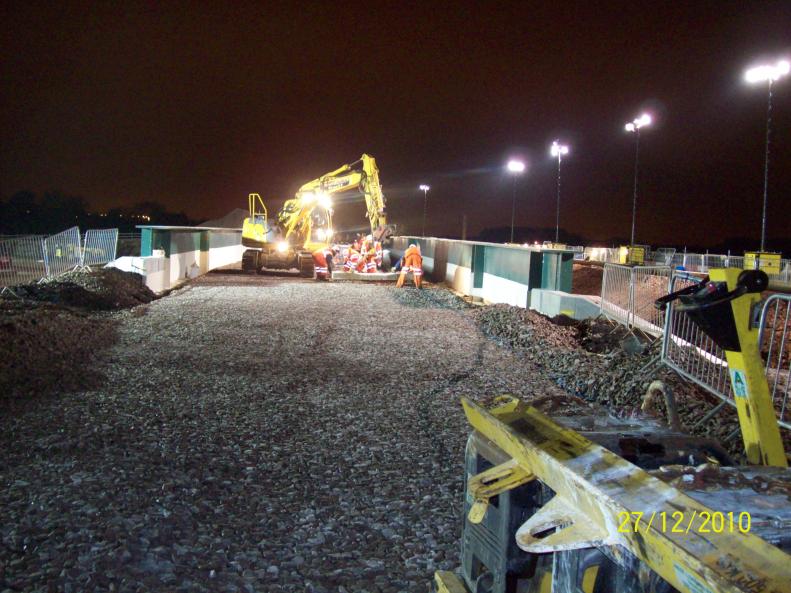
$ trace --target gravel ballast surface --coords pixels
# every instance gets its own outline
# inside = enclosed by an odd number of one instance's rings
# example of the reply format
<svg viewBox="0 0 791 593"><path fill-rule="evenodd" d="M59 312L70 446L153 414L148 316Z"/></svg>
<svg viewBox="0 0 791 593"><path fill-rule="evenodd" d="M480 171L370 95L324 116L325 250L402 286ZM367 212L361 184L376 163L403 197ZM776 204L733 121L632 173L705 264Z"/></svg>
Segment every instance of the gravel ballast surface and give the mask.
<svg viewBox="0 0 791 593"><path fill-rule="evenodd" d="M102 384L53 398L38 397L0 416L0 591L308 591L369 592L426 591L434 570L457 565L461 519L464 444L468 431L458 399L464 394L478 400L508 392L527 400L537 397L570 398L553 382L536 373L536 365L482 335L468 306L445 290L429 287L423 290L357 283L320 283L280 277L254 277L228 273L209 275L169 296L113 315L117 338L94 365Z"/></svg>

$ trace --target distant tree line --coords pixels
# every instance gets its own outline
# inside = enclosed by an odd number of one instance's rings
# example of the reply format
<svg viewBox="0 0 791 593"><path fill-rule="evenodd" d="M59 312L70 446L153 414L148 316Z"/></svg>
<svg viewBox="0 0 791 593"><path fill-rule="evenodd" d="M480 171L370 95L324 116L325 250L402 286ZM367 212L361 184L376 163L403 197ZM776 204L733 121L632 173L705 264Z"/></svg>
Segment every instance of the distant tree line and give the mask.
<svg viewBox="0 0 791 593"><path fill-rule="evenodd" d="M6 200L0 199L0 234L52 234L77 225L83 230L90 228L118 228L121 233L137 232L136 225L145 224L193 226L197 223L182 212L170 212L160 203L148 201L138 203L129 207L116 207L105 212L89 209L84 198L55 191L43 193L39 196L29 191L19 191Z"/></svg>

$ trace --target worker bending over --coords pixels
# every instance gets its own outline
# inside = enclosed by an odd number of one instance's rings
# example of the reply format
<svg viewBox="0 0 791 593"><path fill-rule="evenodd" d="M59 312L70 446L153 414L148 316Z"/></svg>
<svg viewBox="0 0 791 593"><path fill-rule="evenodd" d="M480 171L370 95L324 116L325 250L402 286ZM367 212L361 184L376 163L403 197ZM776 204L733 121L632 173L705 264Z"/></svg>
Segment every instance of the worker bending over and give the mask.
<svg viewBox="0 0 791 593"><path fill-rule="evenodd" d="M330 280L332 275L333 267L333 259L338 251L337 247L330 248L322 248L315 251L312 255L316 276L316 280Z"/></svg>
<svg viewBox="0 0 791 593"><path fill-rule="evenodd" d="M347 272L357 271L360 261L359 245L356 249L353 245L348 251L347 257L344 263L344 270Z"/></svg>
<svg viewBox="0 0 791 593"><path fill-rule="evenodd" d="M422 258L419 246L410 243L403 257L401 271L397 283L397 287L402 287L405 281L406 274L411 271L413 275L413 280L416 288L421 288L422 284Z"/></svg>

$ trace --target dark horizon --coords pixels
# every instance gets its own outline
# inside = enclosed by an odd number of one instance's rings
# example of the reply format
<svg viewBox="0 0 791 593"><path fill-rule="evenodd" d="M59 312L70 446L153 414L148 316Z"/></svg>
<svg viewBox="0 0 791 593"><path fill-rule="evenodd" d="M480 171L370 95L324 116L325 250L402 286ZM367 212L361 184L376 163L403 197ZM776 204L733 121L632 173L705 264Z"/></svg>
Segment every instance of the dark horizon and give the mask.
<svg viewBox="0 0 791 593"><path fill-rule="evenodd" d="M596 4L501 3L496 6L467 3L405 8L396 3L369 8L315 4L191 4L188 11L172 4L32 6L10 2L0 7L3 92L0 99L0 199L25 189L40 194L53 189L84 197L96 211L150 200L203 221L246 206L246 194L257 190L274 210L302 184L367 152L377 158L391 221L419 231L424 201L418 183L430 183L427 235L458 236L466 213L469 236L509 224L512 186L502 167L509 155L524 156L530 165L517 187L517 227L554 228L556 163L547 152L556 137L572 146L563 164L561 228L597 240L629 236L635 141L622 125L648 108L657 124L641 134L637 243L714 246L731 236L759 238L763 188L766 91L743 83L744 69L757 62L791 56L791 5L781 2L743 3L729 2ZM767 234L769 246L788 243L791 233L787 194L791 179L791 78L775 85ZM363 225L363 204L338 208L337 226Z"/></svg>

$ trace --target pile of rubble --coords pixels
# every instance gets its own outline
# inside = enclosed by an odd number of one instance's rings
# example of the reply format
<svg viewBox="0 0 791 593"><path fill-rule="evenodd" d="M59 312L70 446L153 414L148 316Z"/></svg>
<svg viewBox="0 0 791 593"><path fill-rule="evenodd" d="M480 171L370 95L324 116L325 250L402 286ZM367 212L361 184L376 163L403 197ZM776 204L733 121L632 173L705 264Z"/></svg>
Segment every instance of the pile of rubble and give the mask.
<svg viewBox="0 0 791 593"><path fill-rule="evenodd" d="M13 291L16 296L25 300L37 301L90 310L114 310L132 307L153 300L156 295L144 284L141 275L121 271L114 268L105 268L94 271L73 271L40 282L14 287ZM9 294L8 299L13 298Z"/></svg>
<svg viewBox="0 0 791 593"><path fill-rule="evenodd" d="M623 417L638 415L649 387L654 380L661 380L674 394L678 412L684 431L717 439L735 456L742 456L742 446L738 433L738 420L734 407L725 406L710 418L704 418L720 401L701 388L685 381L668 368L658 364L659 343L648 345L627 332L623 327L598 319L560 325L534 312L506 305L494 305L475 312L476 318L482 331L497 342L513 349L542 369L553 381L567 392L592 403L603 405L613 413ZM667 416L664 402L653 402L653 412L664 420Z"/></svg>
<svg viewBox="0 0 791 593"><path fill-rule="evenodd" d="M4 294L0 301L0 400L4 406L18 406L34 396L50 396L76 390L93 388L101 382L102 376L91 366L97 355L115 342L115 321L107 313L150 302L155 296L142 282L141 276L112 269L103 269L95 272L76 271L37 283L14 287L13 292Z"/></svg>

